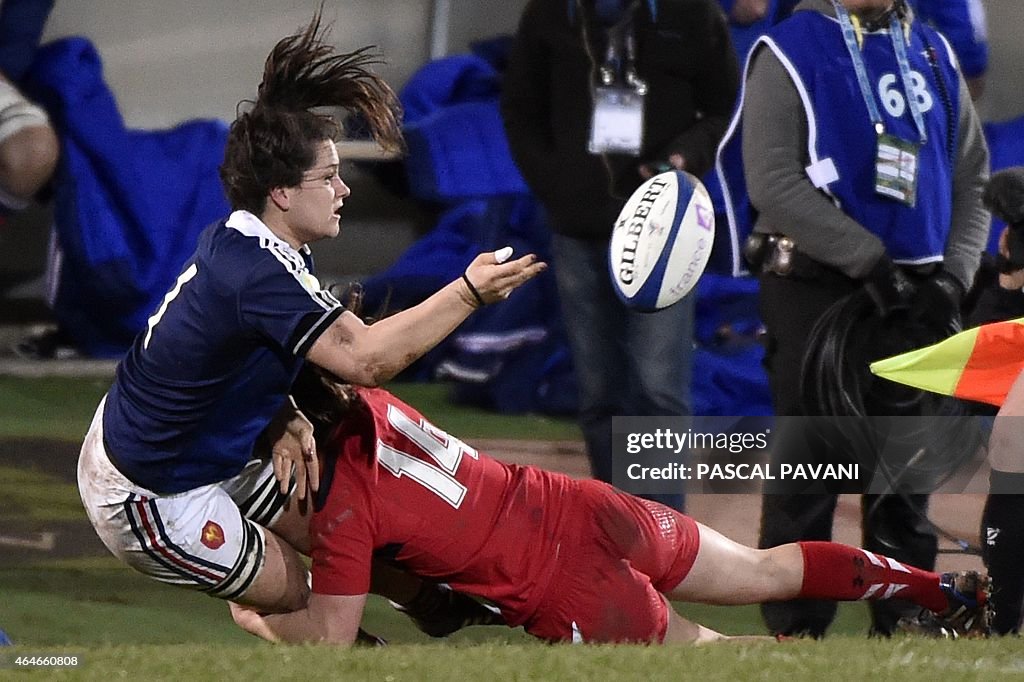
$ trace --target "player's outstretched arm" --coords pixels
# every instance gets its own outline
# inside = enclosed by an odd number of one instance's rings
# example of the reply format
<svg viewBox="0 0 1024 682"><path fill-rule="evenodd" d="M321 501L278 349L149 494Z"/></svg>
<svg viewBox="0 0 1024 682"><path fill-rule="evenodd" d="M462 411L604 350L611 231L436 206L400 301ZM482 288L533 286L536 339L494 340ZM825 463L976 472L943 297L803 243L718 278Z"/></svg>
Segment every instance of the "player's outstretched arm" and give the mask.
<svg viewBox="0 0 1024 682"><path fill-rule="evenodd" d="M699 645L729 639L720 633L683 617L674 610L666 599L666 605L668 609L669 621L663 642L665 644L680 644Z"/></svg>
<svg viewBox="0 0 1024 682"><path fill-rule="evenodd" d="M465 276L450 283L421 303L367 326L354 314L345 311L316 341L307 354L307 359L349 382L366 386L376 386L392 378L453 332L478 306L506 299L513 290L546 269L546 263L538 262L532 253L510 262L501 262L495 253L488 252L477 256L467 269Z"/></svg>
<svg viewBox="0 0 1024 682"><path fill-rule="evenodd" d="M689 620L683 617L673 610L669 604L669 625L663 643L670 644L702 645L711 643L726 642L756 642L775 641L775 637L755 635L728 636Z"/></svg>
<svg viewBox="0 0 1024 682"><path fill-rule="evenodd" d="M367 595L326 595L314 593L310 597L307 608L288 613L263 615L249 608L233 603L229 603L232 616L237 625L251 634L271 642L280 643L324 643L347 646L351 645L356 641Z"/></svg>

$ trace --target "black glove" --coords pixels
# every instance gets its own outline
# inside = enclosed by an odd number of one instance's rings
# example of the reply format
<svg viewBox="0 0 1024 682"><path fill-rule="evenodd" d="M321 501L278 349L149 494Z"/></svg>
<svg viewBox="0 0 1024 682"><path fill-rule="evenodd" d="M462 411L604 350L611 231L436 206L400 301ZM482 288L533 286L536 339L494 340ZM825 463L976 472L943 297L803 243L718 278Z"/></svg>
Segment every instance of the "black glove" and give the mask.
<svg viewBox="0 0 1024 682"><path fill-rule="evenodd" d="M893 312L909 310L915 294L916 286L899 267L895 265L888 256L882 256L864 279L863 286L875 305L878 315L882 318L888 318Z"/></svg>
<svg viewBox="0 0 1024 682"><path fill-rule="evenodd" d="M962 330L961 304L966 293L961 283L947 272L940 270L919 286L914 301L915 316L940 335L950 335Z"/></svg>
<svg viewBox="0 0 1024 682"><path fill-rule="evenodd" d="M464 627L472 625L508 625L498 609L481 603L469 596L453 590L448 586L425 580L419 592L409 603L404 605L392 604L398 610L407 614L421 631L434 638L445 637Z"/></svg>

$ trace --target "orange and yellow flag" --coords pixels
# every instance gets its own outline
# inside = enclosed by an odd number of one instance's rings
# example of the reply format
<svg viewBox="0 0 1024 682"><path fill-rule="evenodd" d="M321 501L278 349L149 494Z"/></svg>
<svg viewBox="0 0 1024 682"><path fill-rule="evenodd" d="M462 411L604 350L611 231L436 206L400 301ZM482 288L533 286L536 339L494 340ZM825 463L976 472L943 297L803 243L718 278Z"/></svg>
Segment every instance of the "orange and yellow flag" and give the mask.
<svg viewBox="0 0 1024 682"><path fill-rule="evenodd" d="M937 344L871 363L870 368L875 375L903 384L941 394L997 405L1001 405L1014 381L1024 368L1024 317L1012 320L988 324L963 331Z"/></svg>

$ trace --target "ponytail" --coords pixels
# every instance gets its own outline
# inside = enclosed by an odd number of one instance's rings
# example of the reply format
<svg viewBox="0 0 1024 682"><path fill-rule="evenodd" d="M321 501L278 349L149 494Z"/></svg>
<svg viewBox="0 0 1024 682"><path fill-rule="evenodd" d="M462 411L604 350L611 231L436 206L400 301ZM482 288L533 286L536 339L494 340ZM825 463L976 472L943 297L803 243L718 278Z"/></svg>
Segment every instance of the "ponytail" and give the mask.
<svg viewBox="0 0 1024 682"><path fill-rule="evenodd" d="M342 131L337 122L327 114L312 111L321 107L340 108L359 117L378 144L391 151L401 151L400 106L394 92L384 80L368 69L380 62L367 47L339 55L325 40L330 28L321 26L322 5L305 29L278 42L267 57L256 100L249 111L239 114L230 129L223 163L220 172L227 196L233 207L261 215L271 188L295 186L315 161L317 146L327 139L336 139Z"/></svg>

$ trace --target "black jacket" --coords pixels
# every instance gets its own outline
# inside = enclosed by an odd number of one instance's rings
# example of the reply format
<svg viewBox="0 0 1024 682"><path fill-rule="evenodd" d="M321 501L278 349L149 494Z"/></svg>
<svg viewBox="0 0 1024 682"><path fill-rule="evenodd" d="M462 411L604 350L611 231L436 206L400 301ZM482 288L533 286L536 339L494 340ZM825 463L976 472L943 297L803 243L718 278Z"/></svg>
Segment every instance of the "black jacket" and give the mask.
<svg viewBox="0 0 1024 682"><path fill-rule="evenodd" d="M606 30L592 19L592 0L578 0L572 13L567 0L531 0L525 9L505 77L501 106L512 153L525 180L548 211L554 231L580 238L607 239L623 203L642 180L636 169L642 161L665 161L671 153L681 153L687 161L687 170L699 177L712 167L718 142L726 129L738 88L739 74L725 18L715 0L657 0L657 19L653 21L646 0L638 2L634 17L637 44L637 71L650 87L646 96L644 148L640 158L623 155L592 155L587 151L592 111L592 84L605 53Z"/></svg>

